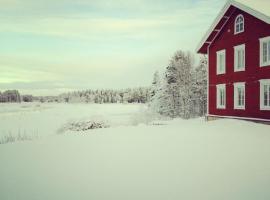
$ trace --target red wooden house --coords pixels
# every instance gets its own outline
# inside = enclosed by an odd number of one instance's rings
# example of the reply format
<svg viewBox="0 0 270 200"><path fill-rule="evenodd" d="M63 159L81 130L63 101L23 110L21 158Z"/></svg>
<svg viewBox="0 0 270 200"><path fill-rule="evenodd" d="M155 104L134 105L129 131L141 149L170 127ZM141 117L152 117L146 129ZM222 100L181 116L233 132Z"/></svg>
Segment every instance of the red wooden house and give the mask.
<svg viewBox="0 0 270 200"><path fill-rule="evenodd" d="M224 117L245 119L252 120L270 121L270 0L230 0L223 8L197 48L197 52L203 54L207 54L209 59L208 74L208 117Z"/></svg>

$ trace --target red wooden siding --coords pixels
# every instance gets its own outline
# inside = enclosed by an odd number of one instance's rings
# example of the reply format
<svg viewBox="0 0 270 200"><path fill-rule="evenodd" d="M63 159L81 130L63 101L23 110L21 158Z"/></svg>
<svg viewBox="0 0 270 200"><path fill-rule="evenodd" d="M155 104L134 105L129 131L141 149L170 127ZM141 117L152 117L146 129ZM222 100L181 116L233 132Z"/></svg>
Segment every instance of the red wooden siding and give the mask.
<svg viewBox="0 0 270 200"><path fill-rule="evenodd" d="M260 88L259 79L270 79L270 66L264 67L260 67L260 43L259 39L265 37L270 36L270 26L262 21L238 9L236 9L227 23L224 27L221 33L211 45L209 49L209 114L212 115L235 116L239 117L256 118L270 119L270 111L260 111ZM246 87L245 110L234 110L234 89L233 82L246 82ZM240 45L245 44L246 63L245 67L245 71L239 72L234 72L234 46ZM216 109L216 85L226 83L226 109ZM216 52L224 49L226 50L226 73L222 75L216 75ZM245 32L234 35L234 21L238 14L243 14L245 21Z"/></svg>

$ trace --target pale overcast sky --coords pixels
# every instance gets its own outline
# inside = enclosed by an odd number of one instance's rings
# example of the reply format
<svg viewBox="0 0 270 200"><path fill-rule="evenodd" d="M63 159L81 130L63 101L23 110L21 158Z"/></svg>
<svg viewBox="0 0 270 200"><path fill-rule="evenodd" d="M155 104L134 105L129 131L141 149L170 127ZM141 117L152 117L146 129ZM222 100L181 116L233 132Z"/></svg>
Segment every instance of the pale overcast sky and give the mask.
<svg viewBox="0 0 270 200"><path fill-rule="evenodd" d="M0 67L1 71L0 82L0 90L11 89L18 89L23 93L31 93L37 95L57 94L64 91L80 89L111 88L124 88L151 85L152 76L155 71L164 69L173 53L178 49L188 50L194 52L196 46L224 4L225 0L100 0L88 0L0 0Z"/></svg>

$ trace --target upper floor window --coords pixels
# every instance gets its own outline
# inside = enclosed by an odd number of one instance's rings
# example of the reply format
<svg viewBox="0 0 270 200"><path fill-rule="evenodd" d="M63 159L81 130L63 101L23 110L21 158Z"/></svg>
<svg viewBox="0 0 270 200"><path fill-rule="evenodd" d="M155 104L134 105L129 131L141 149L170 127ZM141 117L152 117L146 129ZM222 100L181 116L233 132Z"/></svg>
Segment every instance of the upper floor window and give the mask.
<svg viewBox="0 0 270 200"><path fill-rule="evenodd" d="M243 32L244 32L244 19L243 14L242 16L241 14L237 16L235 20L235 34L237 34Z"/></svg>
<svg viewBox="0 0 270 200"><path fill-rule="evenodd" d="M269 37L261 38L260 41L260 65L261 67L265 66L269 66L270 64L270 35Z"/></svg>
<svg viewBox="0 0 270 200"><path fill-rule="evenodd" d="M262 79L264 80L260 80L260 109L263 110L270 110L270 79Z"/></svg>
<svg viewBox="0 0 270 200"><path fill-rule="evenodd" d="M217 60L216 58L217 62L216 64L217 68L217 74L225 74L226 58L226 51L224 50L220 50L222 51L218 51L217 54Z"/></svg>
<svg viewBox="0 0 270 200"><path fill-rule="evenodd" d="M245 69L245 44L243 44L241 45L235 46L234 49L234 70L235 72L240 71L244 71Z"/></svg>

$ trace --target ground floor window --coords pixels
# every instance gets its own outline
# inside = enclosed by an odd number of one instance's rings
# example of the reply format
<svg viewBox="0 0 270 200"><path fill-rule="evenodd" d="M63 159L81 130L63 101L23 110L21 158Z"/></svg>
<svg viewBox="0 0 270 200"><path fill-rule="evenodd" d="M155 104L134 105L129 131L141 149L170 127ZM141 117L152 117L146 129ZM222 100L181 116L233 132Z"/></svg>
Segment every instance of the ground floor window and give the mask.
<svg viewBox="0 0 270 200"><path fill-rule="evenodd" d="M239 83L234 83L234 109L245 109L245 83L243 82Z"/></svg>
<svg viewBox="0 0 270 200"><path fill-rule="evenodd" d="M264 80L260 80L260 109L263 110L270 110L270 79L262 79Z"/></svg>
<svg viewBox="0 0 270 200"><path fill-rule="evenodd" d="M226 85L224 84L220 84L216 86L217 88L217 99L216 97L217 103L217 108L220 109L225 109L226 107Z"/></svg>

